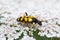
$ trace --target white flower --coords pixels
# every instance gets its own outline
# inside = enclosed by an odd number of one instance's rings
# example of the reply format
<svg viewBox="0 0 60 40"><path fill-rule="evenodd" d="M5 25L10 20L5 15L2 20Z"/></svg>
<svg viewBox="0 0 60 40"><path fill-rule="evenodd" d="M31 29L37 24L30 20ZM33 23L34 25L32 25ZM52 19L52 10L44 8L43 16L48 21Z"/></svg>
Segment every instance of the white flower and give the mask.
<svg viewBox="0 0 60 40"><path fill-rule="evenodd" d="M25 36L20 40L37 40L35 38L31 37L30 38L27 34L27 36Z"/></svg>
<svg viewBox="0 0 60 40"><path fill-rule="evenodd" d="M60 38L60 34L56 34L56 37Z"/></svg>

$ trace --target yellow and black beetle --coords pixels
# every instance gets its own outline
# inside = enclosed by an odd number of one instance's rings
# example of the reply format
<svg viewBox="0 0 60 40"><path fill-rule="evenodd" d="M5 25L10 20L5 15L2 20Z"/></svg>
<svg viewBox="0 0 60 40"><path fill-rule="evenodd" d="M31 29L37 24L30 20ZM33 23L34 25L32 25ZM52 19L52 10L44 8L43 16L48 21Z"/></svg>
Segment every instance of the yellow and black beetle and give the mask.
<svg viewBox="0 0 60 40"><path fill-rule="evenodd" d="M33 16L28 16L27 12L24 13L27 15L23 16L22 16L18 18L17 19L18 22L27 23L31 23L33 25L30 26L30 30L31 30L33 26L37 23L41 26L42 25L42 21L40 21L36 18Z"/></svg>

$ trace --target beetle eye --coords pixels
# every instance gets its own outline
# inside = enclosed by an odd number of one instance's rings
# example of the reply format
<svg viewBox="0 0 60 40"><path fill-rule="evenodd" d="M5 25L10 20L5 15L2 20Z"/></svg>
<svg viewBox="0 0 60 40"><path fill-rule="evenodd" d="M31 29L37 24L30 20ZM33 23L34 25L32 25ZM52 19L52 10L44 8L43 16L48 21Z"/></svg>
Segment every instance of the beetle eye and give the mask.
<svg viewBox="0 0 60 40"><path fill-rule="evenodd" d="M17 22L18 21L21 19L17 18Z"/></svg>
<svg viewBox="0 0 60 40"><path fill-rule="evenodd" d="M18 19L17 17L17 21L21 21L21 18L23 17L19 17Z"/></svg>

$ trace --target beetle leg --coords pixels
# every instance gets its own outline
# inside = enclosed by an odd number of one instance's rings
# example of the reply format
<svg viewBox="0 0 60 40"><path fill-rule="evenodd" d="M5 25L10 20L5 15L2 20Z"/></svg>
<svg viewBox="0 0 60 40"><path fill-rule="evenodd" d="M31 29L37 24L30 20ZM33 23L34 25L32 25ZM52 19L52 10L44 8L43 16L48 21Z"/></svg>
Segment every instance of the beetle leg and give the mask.
<svg viewBox="0 0 60 40"><path fill-rule="evenodd" d="M30 27L29 35L30 34L31 36L31 33L32 29L31 31L32 27L36 24L34 22Z"/></svg>
<svg viewBox="0 0 60 40"><path fill-rule="evenodd" d="M25 22L22 22L22 25L25 25Z"/></svg>
<svg viewBox="0 0 60 40"><path fill-rule="evenodd" d="M30 27L30 31L32 28L35 24L34 22Z"/></svg>
<svg viewBox="0 0 60 40"><path fill-rule="evenodd" d="M25 12L26 16L28 16L27 12Z"/></svg>

